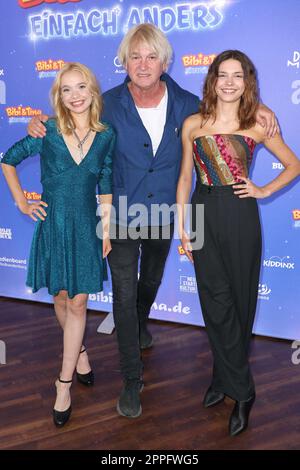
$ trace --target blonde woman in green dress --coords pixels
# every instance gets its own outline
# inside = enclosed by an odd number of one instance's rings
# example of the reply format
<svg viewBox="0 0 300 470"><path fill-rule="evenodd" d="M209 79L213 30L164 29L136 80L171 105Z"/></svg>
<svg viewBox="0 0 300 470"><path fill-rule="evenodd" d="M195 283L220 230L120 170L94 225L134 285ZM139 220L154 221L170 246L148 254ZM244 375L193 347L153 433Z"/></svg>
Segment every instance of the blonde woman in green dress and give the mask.
<svg viewBox="0 0 300 470"><path fill-rule="evenodd" d="M47 287L49 292L54 298L54 306L58 321L63 329L63 360L60 374L56 382L57 395L53 411L53 418L56 426L63 426L69 419L71 412L70 388L74 371L76 370L77 380L87 386L93 384L94 378L85 349L82 343L86 324L86 310L88 294L102 291L103 280L107 278L105 259L111 248L109 237L109 216L112 197L112 157L115 139L115 133L110 126L100 121L102 102L100 91L95 76L86 66L78 63L67 63L57 75L51 90L52 102L56 117L46 123L47 135L43 138L26 137L11 147L2 159L3 172L16 203L21 212L32 218L36 223L31 250L26 284L35 292L43 287ZM24 196L15 167L26 158L40 153L42 193L41 202L29 204ZM97 209L96 192L97 184L102 206L106 209L102 213L102 239L97 237L96 230L99 219L96 214Z"/></svg>

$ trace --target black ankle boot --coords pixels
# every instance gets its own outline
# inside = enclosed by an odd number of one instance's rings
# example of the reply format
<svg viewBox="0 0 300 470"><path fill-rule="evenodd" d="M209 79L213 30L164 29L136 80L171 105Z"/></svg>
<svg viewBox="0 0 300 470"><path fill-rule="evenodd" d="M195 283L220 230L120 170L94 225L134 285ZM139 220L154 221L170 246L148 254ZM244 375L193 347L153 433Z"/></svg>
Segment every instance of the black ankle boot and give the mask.
<svg viewBox="0 0 300 470"><path fill-rule="evenodd" d="M94 385L94 375L92 369L91 371L85 374L81 374L76 371L76 373L77 381L82 384L86 386L90 386ZM86 351L85 347L84 349L80 351L80 354Z"/></svg>
<svg viewBox="0 0 300 470"><path fill-rule="evenodd" d="M224 401L225 397L225 394L222 392L213 390L212 386L210 386L207 391L204 397L203 402L203 406L206 408L214 406L223 401Z"/></svg>
<svg viewBox="0 0 300 470"><path fill-rule="evenodd" d="M71 405L70 404L69 408L63 411L58 411L54 409L53 410L53 419L55 426L60 427L64 426L66 424L70 417L72 409ZM72 380L66 381L62 380L59 378L58 377L59 382L64 383L72 383Z"/></svg>
<svg viewBox="0 0 300 470"><path fill-rule="evenodd" d="M249 415L252 407L255 400L255 393L251 398L246 401L236 401L230 418L229 425L229 432L230 436L236 436L242 432L246 429L248 425Z"/></svg>

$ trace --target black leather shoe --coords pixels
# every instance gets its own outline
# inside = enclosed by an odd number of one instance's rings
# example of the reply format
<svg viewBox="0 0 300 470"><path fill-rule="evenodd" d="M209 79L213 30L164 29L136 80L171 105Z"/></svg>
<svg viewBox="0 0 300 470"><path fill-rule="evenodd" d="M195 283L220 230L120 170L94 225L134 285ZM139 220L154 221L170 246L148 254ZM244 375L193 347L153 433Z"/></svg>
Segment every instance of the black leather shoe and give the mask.
<svg viewBox="0 0 300 470"><path fill-rule="evenodd" d="M207 391L204 397L203 402L203 406L206 408L214 406L223 401L224 401L225 397L225 395L224 393L219 391L213 390L212 386L210 386Z"/></svg>
<svg viewBox="0 0 300 470"><path fill-rule="evenodd" d="M248 425L249 415L252 407L255 400L255 393L249 400L245 401L236 401L230 418L229 425L229 432L230 436L235 436L241 433L246 429Z"/></svg>
<svg viewBox="0 0 300 470"><path fill-rule="evenodd" d="M82 384L86 386L93 386L94 384L94 375L92 369L91 371L85 374L81 374L77 372L76 373L77 381Z"/></svg>
<svg viewBox="0 0 300 470"><path fill-rule="evenodd" d="M76 373L77 381L82 384L86 386L93 386L94 384L94 375L92 369L91 371L85 374L80 374L80 373L76 371ZM85 347L84 349L80 351L80 354L86 351Z"/></svg>
<svg viewBox="0 0 300 470"><path fill-rule="evenodd" d="M124 385L124 386L121 392L120 397L117 404L117 410L120 415L126 417L132 418L136 418L140 416L142 412L142 409L140 399L140 393L142 390L144 385L142 380L136 379L126 379Z"/></svg>
<svg viewBox="0 0 300 470"><path fill-rule="evenodd" d="M54 409L53 410L53 420L56 427L62 427L66 424L70 417L72 409L71 404L70 407L66 410L61 412Z"/></svg>
<svg viewBox="0 0 300 470"><path fill-rule="evenodd" d="M152 347L154 342L153 339L152 335L148 329L146 323L145 324L144 322L140 324L139 337L140 345L140 349L143 350L148 349Z"/></svg>
<svg viewBox="0 0 300 470"><path fill-rule="evenodd" d="M59 427L63 427L66 424L70 417L72 409L71 404L68 409L63 411L58 411L54 409L53 410L53 419L55 426ZM73 380L67 381L61 380L59 377L58 380L62 383L71 383L72 381Z"/></svg>

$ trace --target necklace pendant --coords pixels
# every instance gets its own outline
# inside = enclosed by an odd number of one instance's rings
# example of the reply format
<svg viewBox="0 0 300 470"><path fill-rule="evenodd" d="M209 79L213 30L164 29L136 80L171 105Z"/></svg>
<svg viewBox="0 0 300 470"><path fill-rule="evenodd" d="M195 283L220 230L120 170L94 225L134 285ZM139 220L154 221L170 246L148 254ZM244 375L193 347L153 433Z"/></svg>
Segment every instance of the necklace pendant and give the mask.
<svg viewBox="0 0 300 470"><path fill-rule="evenodd" d="M87 133L81 141L78 135L74 129L73 130L73 134L77 141L78 142L77 147L79 150L79 154L80 162L83 160L84 156L83 146L92 131L92 129L89 129Z"/></svg>

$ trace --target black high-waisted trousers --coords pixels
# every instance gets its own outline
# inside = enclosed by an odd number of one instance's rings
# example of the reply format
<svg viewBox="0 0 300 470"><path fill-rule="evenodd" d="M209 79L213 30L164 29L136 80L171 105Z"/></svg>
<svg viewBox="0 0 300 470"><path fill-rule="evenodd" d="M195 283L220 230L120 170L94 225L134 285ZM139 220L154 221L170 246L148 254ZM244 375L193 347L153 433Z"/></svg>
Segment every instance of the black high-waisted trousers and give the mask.
<svg viewBox="0 0 300 470"><path fill-rule="evenodd" d="M219 186L213 187L197 184L192 197L192 212L195 213L196 204L204 204L204 244L202 249L193 250L193 256L199 295L202 311L213 354L214 362L212 384L213 389L223 392L232 398L239 401L247 400L254 394L254 384L248 361L248 353L256 307L261 257L261 231L257 203L255 198L247 198L241 199L234 194L232 186ZM196 228L193 221L192 228Z"/></svg>

